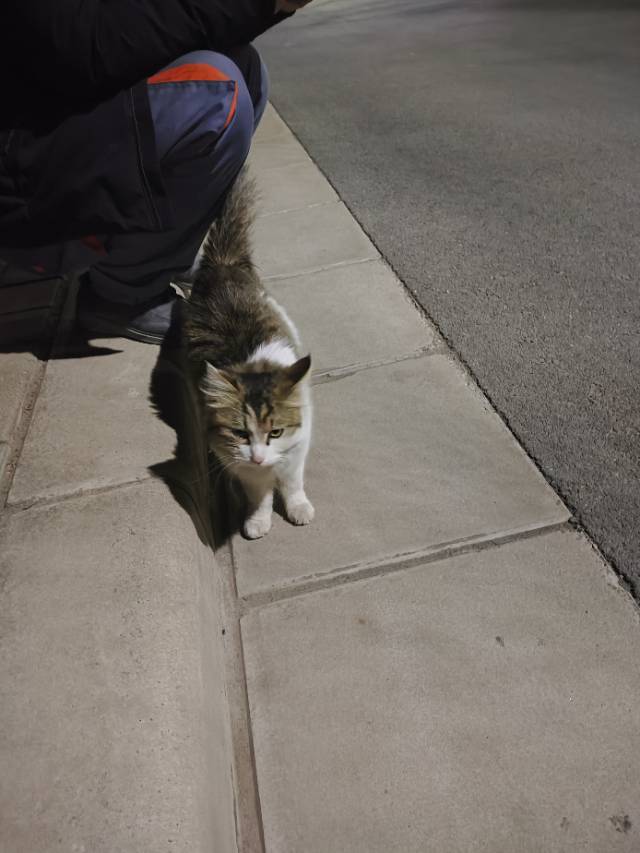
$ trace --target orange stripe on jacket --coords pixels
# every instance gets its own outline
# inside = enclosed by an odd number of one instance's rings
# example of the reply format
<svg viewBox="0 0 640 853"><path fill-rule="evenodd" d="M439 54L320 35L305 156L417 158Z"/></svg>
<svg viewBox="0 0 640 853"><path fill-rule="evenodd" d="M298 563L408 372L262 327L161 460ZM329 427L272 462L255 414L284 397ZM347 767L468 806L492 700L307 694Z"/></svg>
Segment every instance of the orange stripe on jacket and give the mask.
<svg viewBox="0 0 640 853"><path fill-rule="evenodd" d="M211 81L227 81L231 79L228 76L219 70L206 63L187 63L176 67L163 70L154 75L146 80L150 84L157 84L175 82L198 81L198 82Z"/></svg>
<svg viewBox="0 0 640 853"><path fill-rule="evenodd" d="M225 130L231 122L236 112L238 97L238 84L234 84L235 88L234 94L230 109L227 118L223 127L223 130Z"/></svg>
<svg viewBox="0 0 640 853"><path fill-rule="evenodd" d="M219 70L206 63L185 63L185 64L159 72L146 80L150 84L157 84L193 81L197 82L218 81L230 81L230 77ZM238 85L234 82L234 94L230 110L222 130L228 127L236 113L238 97Z"/></svg>

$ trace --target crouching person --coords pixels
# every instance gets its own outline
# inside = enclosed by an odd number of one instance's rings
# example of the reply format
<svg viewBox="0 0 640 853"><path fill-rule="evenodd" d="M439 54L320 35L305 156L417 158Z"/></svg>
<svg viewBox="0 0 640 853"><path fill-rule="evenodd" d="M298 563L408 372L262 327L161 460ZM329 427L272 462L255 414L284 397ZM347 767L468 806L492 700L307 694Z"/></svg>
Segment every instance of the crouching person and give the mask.
<svg viewBox="0 0 640 853"><path fill-rule="evenodd" d="M168 282L191 267L202 240L244 162L268 97L268 77L251 39L305 4L299 0L204 0L142 0L134 4L125 0L56 3L52 0L6 0L0 13L0 66L3 94L0 116L0 259L38 274L57 275L81 274L77 321L90 334L121 336L158 344L170 326L176 296Z"/></svg>

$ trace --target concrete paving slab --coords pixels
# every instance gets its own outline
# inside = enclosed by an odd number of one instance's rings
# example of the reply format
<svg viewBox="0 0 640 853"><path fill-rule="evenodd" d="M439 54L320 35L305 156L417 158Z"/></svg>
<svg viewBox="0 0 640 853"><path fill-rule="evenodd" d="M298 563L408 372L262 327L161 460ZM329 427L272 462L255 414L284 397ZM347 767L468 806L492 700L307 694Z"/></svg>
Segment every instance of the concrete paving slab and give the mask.
<svg viewBox="0 0 640 853"><path fill-rule="evenodd" d="M640 668L640 627L637 609L586 541L571 531L542 536L294 599L250 612L242 622L254 743L267 853L424 853L430 851L453 853L566 853L570 850L635 853L640 847Z"/></svg>
<svg viewBox="0 0 640 853"><path fill-rule="evenodd" d="M263 276L292 276L314 271L335 265L379 258L378 252L342 203L336 203L259 218L255 223L254 232L255 260Z"/></svg>
<svg viewBox="0 0 640 853"><path fill-rule="evenodd" d="M334 190L316 166L310 163L301 163L278 169L270 169L254 174L258 191L257 215L269 215L275 213L301 209L318 204L336 202L338 198Z"/></svg>
<svg viewBox="0 0 640 853"><path fill-rule="evenodd" d="M0 554L1 593L0 712L0 791L3 853L50 853L54 850L153 853L161 851L235 851L228 719L220 645L212 640L221 634L213 557L194 533L191 519L177 505L163 484L151 482L4 516Z"/></svg>
<svg viewBox="0 0 640 853"><path fill-rule="evenodd" d="M10 494L10 503L57 496L142 479L148 476L147 466L161 462L172 456L175 432L153 414L149 401L149 386L151 372L158 358L158 348L121 339L97 341L101 347L114 349L112 354L53 360L49 364Z"/></svg>
<svg viewBox="0 0 640 853"><path fill-rule="evenodd" d="M267 537L253 542L238 539L234 546L240 595L266 591L327 573L346 571L428 553L450 543L479 539L564 521L568 513L485 400L457 366L446 356L433 355L362 372L315 388L315 436L306 477L308 494L316 509L316 518L310 526L296 529L278 518Z"/></svg>
<svg viewBox="0 0 640 853"><path fill-rule="evenodd" d="M289 128L270 103L266 108L261 121L256 132L253 137L252 146L260 146L260 145L278 142L284 139L290 140L295 138Z"/></svg>
<svg viewBox="0 0 640 853"><path fill-rule="evenodd" d="M261 173L273 168L289 167L301 163L313 163L303 147L297 141L290 132L280 139L273 139L252 146L247 162L254 173Z"/></svg>
<svg viewBox="0 0 640 853"><path fill-rule="evenodd" d="M35 356L28 352L9 352L0 354L0 442L9 441L19 420L28 386L38 366L38 361Z"/></svg>
<svg viewBox="0 0 640 853"><path fill-rule="evenodd" d="M433 327L424 320L406 295L400 283L386 264L376 260L322 271L288 279L271 281L268 289L287 310L299 329L304 344L312 354L315 372L355 364L372 363L402 357L424 348L433 347L438 340Z"/></svg>

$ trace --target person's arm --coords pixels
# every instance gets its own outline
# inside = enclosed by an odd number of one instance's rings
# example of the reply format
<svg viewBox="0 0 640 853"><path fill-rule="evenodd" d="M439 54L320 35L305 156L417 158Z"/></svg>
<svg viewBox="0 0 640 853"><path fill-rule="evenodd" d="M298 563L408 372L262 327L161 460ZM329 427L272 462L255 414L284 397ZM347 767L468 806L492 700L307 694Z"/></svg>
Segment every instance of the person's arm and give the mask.
<svg viewBox="0 0 640 853"><path fill-rule="evenodd" d="M274 0L2 0L0 23L7 45L13 56L23 58L16 73L29 75L33 83L73 99L113 93L149 76L184 53L199 49L221 50L248 42L285 16L289 9L276 13Z"/></svg>

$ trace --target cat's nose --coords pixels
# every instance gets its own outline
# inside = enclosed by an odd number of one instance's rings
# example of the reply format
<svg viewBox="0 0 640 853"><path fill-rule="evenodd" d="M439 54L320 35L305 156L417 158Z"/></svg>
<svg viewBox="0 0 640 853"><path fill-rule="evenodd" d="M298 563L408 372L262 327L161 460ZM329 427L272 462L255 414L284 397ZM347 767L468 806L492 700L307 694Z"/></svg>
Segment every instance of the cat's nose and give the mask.
<svg viewBox="0 0 640 853"><path fill-rule="evenodd" d="M263 464L266 458L266 454L264 450L259 449L255 448L252 448L251 453L251 459L254 463L259 464Z"/></svg>

